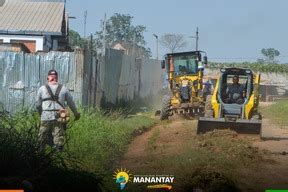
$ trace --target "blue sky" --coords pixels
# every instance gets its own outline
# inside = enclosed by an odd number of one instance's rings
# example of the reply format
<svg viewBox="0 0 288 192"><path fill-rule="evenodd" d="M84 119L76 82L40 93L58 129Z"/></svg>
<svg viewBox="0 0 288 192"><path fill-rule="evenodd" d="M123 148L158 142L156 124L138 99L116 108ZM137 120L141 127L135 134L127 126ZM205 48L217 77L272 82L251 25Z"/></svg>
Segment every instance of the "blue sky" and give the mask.
<svg viewBox="0 0 288 192"><path fill-rule="evenodd" d="M156 41L153 32L159 36L167 33L175 33L185 35L189 44L187 50L195 50L195 39L187 37L195 35L196 27L199 27L199 48L206 51L209 59L215 61L254 61L262 57L261 52L261 48L274 48L280 51L281 55L278 59L281 63L288 63L288 10L288 0L282 0L199 0L140 0L67 0L67 10L70 16L74 16L77 18L70 21L70 27L83 35L84 11L88 10L86 34L94 33L100 29L100 21L106 13L108 18L115 13L128 14L134 17L133 24L146 26L147 30L144 35L147 42L152 51L154 58L156 55ZM165 54L166 50L159 45L159 57Z"/></svg>

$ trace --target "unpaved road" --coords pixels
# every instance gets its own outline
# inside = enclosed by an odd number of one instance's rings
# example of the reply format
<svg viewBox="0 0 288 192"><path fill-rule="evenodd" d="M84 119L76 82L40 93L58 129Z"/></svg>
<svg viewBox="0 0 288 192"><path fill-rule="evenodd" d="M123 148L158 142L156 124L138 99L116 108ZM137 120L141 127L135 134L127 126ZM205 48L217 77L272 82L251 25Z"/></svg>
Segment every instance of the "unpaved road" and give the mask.
<svg viewBox="0 0 288 192"><path fill-rule="evenodd" d="M160 158L167 155L172 155L170 154L176 155L182 151L183 147L186 143L186 141L190 139L195 135L196 131L196 125L197 121L186 120L182 119L178 120L173 120L162 125L158 125L154 127L149 131L135 138L130 145L125 155L121 162L121 166L133 169L136 168L149 166L149 160L153 151L153 159L156 155Z"/></svg>
<svg viewBox="0 0 288 192"><path fill-rule="evenodd" d="M196 133L197 120L187 120L178 117L163 123L154 127L150 130L135 138L129 146L126 153L118 166L129 170L133 173L142 174L173 174L173 167L167 167L166 160L175 161L175 171L182 167L184 173L186 168L184 158L186 158L185 153L187 153L187 146L189 147L190 143L197 138ZM259 161L248 166L237 170L236 179L237 186L243 191L263 191L266 189L288 189L288 140L283 139L277 140L261 140L259 136L237 135L233 137L249 141L255 150L255 153L260 150L262 156ZM216 155L222 153L223 149L213 147ZM269 130L269 121L264 121L264 130ZM184 191L183 189L175 187L172 191ZM180 172L180 175L175 174L176 180L177 182L177 177L182 177ZM205 146L206 142L198 144ZM182 184L178 179L178 186ZM222 140L226 140L224 136Z"/></svg>
<svg viewBox="0 0 288 192"><path fill-rule="evenodd" d="M253 144L256 147L267 150L273 153L280 153L284 154L287 153L288 155L288 127L286 126L280 126L274 123L268 119L263 119L262 122L262 140Z"/></svg>

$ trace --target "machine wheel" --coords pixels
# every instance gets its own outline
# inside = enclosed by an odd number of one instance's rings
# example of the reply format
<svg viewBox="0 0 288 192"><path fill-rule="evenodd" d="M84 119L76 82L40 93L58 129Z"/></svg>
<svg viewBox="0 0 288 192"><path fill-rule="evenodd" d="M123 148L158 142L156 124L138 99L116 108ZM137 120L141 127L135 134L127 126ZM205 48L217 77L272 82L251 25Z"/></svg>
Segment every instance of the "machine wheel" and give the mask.
<svg viewBox="0 0 288 192"><path fill-rule="evenodd" d="M169 115L170 105L170 96L167 96L167 95L163 97L162 103L162 107L160 115L160 120L163 120L168 119Z"/></svg>
<svg viewBox="0 0 288 192"><path fill-rule="evenodd" d="M255 113L252 117L251 119L262 120L262 115L259 113Z"/></svg>
<svg viewBox="0 0 288 192"><path fill-rule="evenodd" d="M212 96L213 95L207 95L205 103L205 107L204 111L205 109L204 113L204 117L212 118L213 116L213 111L211 102Z"/></svg>

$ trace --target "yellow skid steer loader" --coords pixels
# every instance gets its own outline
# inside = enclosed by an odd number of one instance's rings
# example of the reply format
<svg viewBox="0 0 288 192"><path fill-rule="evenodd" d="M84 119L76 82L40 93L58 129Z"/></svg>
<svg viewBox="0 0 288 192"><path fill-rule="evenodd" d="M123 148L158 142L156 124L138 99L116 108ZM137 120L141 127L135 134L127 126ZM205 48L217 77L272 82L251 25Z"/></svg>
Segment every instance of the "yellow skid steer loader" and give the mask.
<svg viewBox="0 0 288 192"><path fill-rule="evenodd" d="M262 117L258 110L259 100L259 94L260 74L254 73L249 69L237 68L220 68L220 76L217 81L213 94L207 96L205 104L205 108L204 117L200 117L198 121L197 134L203 133L217 129L232 129L238 133L257 134L261 133L261 122Z"/></svg>

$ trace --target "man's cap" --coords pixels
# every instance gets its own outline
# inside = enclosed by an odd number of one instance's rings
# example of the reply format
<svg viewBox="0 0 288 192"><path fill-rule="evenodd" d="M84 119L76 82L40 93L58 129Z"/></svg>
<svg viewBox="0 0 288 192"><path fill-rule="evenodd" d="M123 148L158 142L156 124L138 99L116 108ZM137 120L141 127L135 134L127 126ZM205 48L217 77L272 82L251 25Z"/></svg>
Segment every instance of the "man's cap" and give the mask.
<svg viewBox="0 0 288 192"><path fill-rule="evenodd" d="M58 76L58 74L56 70L52 69L53 70L49 70L48 75L54 75Z"/></svg>

